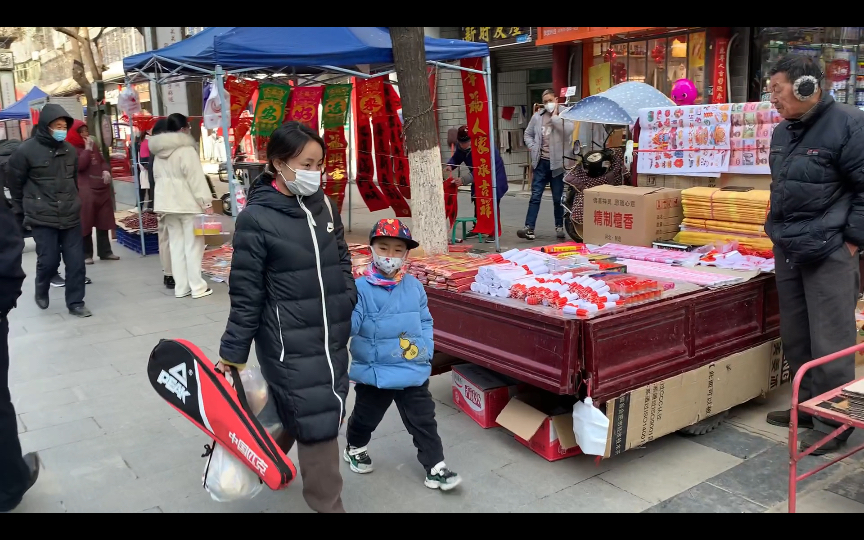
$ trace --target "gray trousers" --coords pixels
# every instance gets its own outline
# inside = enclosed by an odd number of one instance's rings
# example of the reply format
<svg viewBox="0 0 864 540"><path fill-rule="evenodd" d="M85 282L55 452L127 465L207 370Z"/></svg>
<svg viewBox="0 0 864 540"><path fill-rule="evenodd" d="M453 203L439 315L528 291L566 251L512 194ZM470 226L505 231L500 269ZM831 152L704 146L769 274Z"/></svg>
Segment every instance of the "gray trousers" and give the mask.
<svg viewBox="0 0 864 540"><path fill-rule="evenodd" d="M860 281L859 256L851 254L844 244L821 262L805 265L790 264L779 247L774 246L776 279L780 310L780 331L784 354L794 375L807 362L856 345L855 310ZM854 354L808 371L801 384L798 402L803 402L854 380L855 376ZM838 424L813 417L814 429L826 434L831 433ZM838 438L845 440L852 433L849 429Z"/></svg>

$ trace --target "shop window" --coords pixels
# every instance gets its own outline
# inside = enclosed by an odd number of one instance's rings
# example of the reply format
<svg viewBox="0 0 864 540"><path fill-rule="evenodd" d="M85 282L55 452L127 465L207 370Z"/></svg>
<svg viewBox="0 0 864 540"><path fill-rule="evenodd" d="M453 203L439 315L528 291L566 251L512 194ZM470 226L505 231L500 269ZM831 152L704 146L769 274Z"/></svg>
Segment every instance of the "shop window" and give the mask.
<svg viewBox="0 0 864 540"><path fill-rule="evenodd" d="M648 53L646 77L645 82L662 92L668 95L671 89L668 83L667 66L668 57L667 38L648 40Z"/></svg>
<svg viewBox="0 0 864 540"><path fill-rule="evenodd" d="M705 87L705 75L706 41L706 32L698 32L689 35L687 47L688 67L687 71L688 77L695 85L698 92L698 96L695 102L697 104L703 104L703 94Z"/></svg>
<svg viewBox="0 0 864 540"><path fill-rule="evenodd" d="M760 76L762 83L762 100L768 100L770 95L768 92L769 72L781 57L790 53L804 54L817 58L824 74L823 90L828 92L839 102L857 106L864 110L864 52L861 47L862 32L860 27L761 27L757 40L761 55Z"/></svg>
<svg viewBox="0 0 864 540"><path fill-rule="evenodd" d="M528 85L541 84L546 84L552 82L552 68L546 69L532 69L528 70Z"/></svg>

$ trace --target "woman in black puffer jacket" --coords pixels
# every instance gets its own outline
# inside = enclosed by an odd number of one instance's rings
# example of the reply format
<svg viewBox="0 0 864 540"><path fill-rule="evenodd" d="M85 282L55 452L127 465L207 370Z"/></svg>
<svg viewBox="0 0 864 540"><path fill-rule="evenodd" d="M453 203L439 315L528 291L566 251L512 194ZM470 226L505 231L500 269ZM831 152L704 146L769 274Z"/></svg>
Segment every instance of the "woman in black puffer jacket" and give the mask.
<svg viewBox="0 0 864 540"><path fill-rule="evenodd" d="M351 317L357 298L350 257L341 220L320 187L326 145L316 132L297 122L287 122L273 133L267 147L268 168L253 184L246 207L237 217L230 285L231 311L220 349L222 363L242 367L246 362L254 339L259 362L285 428L286 438L277 441L286 453L297 441L304 496L311 509L321 512L344 512L341 500L340 450L336 439L345 414L345 402L348 391L348 359L347 344L351 329Z"/></svg>

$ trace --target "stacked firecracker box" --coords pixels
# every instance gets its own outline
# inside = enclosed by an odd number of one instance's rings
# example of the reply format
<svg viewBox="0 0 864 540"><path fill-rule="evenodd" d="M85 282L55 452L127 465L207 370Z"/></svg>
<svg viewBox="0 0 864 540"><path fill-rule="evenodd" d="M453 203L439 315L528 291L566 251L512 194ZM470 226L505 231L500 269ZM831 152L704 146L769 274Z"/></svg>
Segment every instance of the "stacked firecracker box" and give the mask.
<svg viewBox="0 0 864 540"><path fill-rule="evenodd" d="M498 254L492 254L484 256L475 256L453 253L439 256L428 257L409 262L408 272L413 275L423 284L428 287L456 292L465 292L469 290L480 267L501 262L503 258Z"/></svg>

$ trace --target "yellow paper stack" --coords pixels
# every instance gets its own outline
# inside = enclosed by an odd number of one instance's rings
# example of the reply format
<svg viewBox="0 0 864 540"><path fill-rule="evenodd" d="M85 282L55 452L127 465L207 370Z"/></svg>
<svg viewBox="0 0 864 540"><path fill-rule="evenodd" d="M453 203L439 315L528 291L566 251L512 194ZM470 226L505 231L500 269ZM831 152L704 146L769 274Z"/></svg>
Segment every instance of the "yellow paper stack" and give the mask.
<svg viewBox="0 0 864 540"><path fill-rule="evenodd" d="M682 191L682 204L684 212L682 230L674 239L679 242L694 245L703 245L714 242L725 242L736 241L740 244L754 249L768 250L773 247L764 230L764 224L770 207L770 190L725 191L718 188L694 187Z"/></svg>

